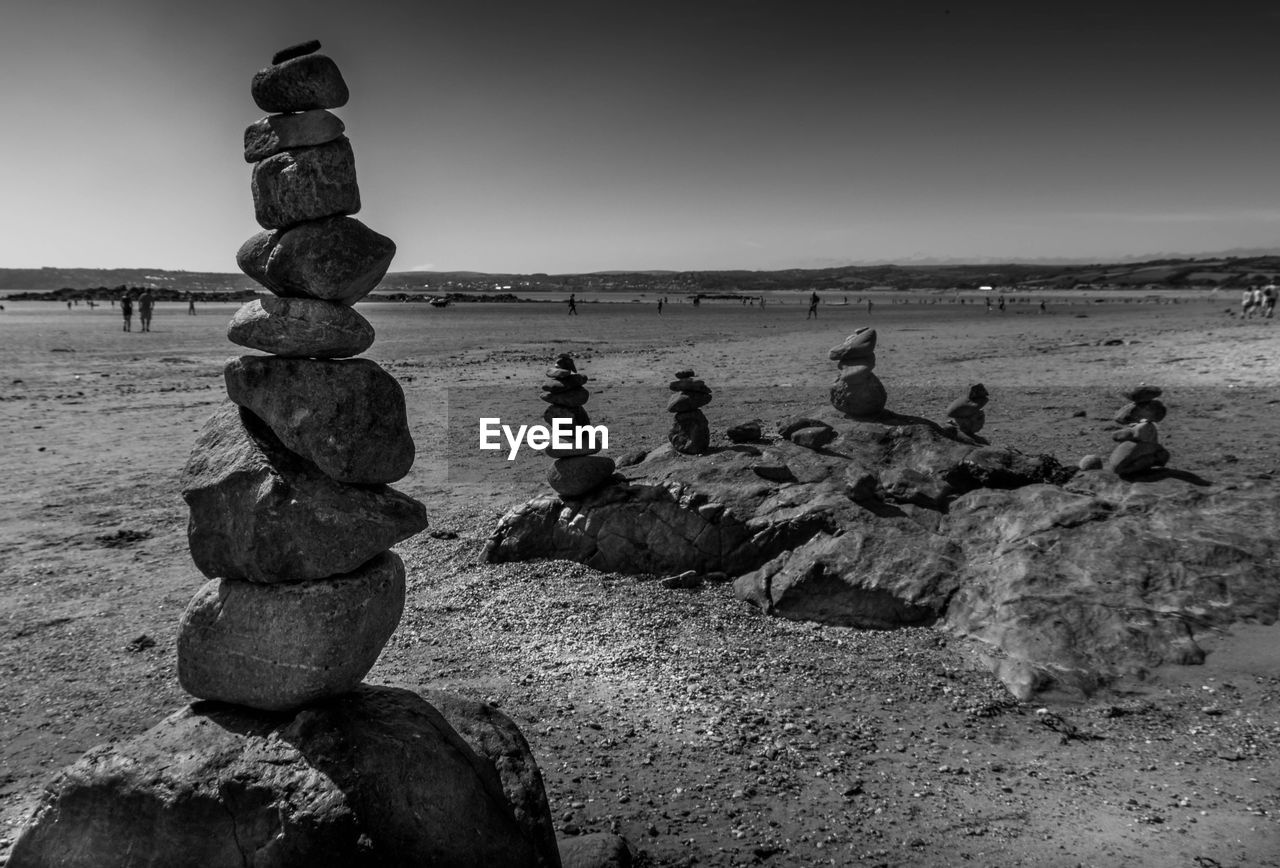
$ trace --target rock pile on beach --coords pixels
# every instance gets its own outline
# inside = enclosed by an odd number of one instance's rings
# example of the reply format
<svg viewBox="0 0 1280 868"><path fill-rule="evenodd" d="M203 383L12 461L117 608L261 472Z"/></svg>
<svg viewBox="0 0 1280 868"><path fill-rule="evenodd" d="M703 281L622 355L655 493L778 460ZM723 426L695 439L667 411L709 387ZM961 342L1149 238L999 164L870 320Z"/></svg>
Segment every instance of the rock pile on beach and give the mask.
<svg viewBox="0 0 1280 868"><path fill-rule="evenodd" d="M957 432L971 439L975 438L985 425L985 413L983 409L989 400L989 394L984 385L979 383L970 387L966 396L957 399L947 409L948 423Z"/></svg>
<svg viewBox="0 0 1280 868"><path fill-rule="evenodd" d="M1125 426L1145 421L1158 423L1166 417L1167 409L1159 399L1163 392L1159 387L1143 385L1122 394L1129 402L1116 415L1114 421Z"/></svg>
<svg viewBox="0 0 1280 868"><path fill-rule="evenodd" d="M887 393L881 381L873 372L876 362L875 353L877 334L873 328L864 327L857 330L840 344L830 350L829 358L838 363L839 373L830 390L830 400L833 407L850 417L861 418L874 416L883 411L887 402Z"/></svg>
<svg viewBox="0 0 1280 868"><path fill-rule="evenodd" d="M1163 392L1160 388L1144 384L1123 394L1129 402L1116 414L1115 421L1125 426L1113 434L1113 439L1117 443L1106 463L1107 468L1121 476L1141 472L1166 465L1170 457L1168 450L1159 443L1159 433L1155 423L1164 419L1167 410L1159 398Z"/></svg>
<svg viewBox="0 0 1280 868"><path fill-rule="evenodd" d="M396 246L348 216L360 208L352 152L341 122L326 110L346 104L348 90L335 64L312 42L279 53L252 81L253 98L270 116L250 126L244 140L258 222L267 229L241 247L240 266L277 296L244 305L229 325L230 340L268 354L233 358L224 369L228 397L202 429L181 478L192 559L209 581L192 598L178 625L177 672L182 688L201 699L131 740L95 748L54 780L11 856L9 866L199 865L203 866L502 865L558 868L560 862L541 775L516 725L482 703L361 684L399 623L406 595L405 564L389 548L427 527L425 505L387 486L407 475L414 458L403 393L396 380L371 360L349 358L372 345L374 329L352 308L386 272Z"/></svg>
<svg viewBox="0 0 1280 868"><path fill-rule="evenodd" d="M548 476L548 484L561 496L572 498L580 497L601 486L612 477L615 467L614 459L596 454L601 451L599 443L592 445L584 441L581 446L574 445L567 448L548 447L544 452L555 460ZM576 434L577 430L590 424L590 418L584 407L591 394L583 387L589 378L578 372L575 363L569 354L561 354L547 374L550 382L543 385L541 398L550 405L544 412L543 417L548 426L555 426L557 419L568 420Z"/></svg>
<svg viewBox="0 0 1280 868"><path fill-rule="evenodd" d="M695 371L687 369L677 372L669 387L674 393L667 404L667 412L674 414L673 424L668 436L669 442L676 451L686 455L701 455L707 451L710 441L710 427L707 419L700 409L712 401L711 391L701 379L695 379Z"/></svg>

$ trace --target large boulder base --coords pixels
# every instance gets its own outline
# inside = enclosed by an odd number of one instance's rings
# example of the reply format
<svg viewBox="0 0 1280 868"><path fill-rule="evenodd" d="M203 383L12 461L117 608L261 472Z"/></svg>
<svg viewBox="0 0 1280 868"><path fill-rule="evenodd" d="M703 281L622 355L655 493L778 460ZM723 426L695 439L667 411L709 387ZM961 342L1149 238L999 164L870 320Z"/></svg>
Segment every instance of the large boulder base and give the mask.
<svg viewBox="0 0 1280 868"><path fill-rule="evenodd" d="M343 305L306 298L269 297L248 302L235 313L228 327L228 339L236 344L286 358L343 358L357 355L368 349L376 338L373 326L359 313Z"/></svg>
<svg viewBox="0 0 1280 868"><path fill-rule="evenodd" d="M975 641L1009 688L1020 697L1056 687L1080 695L1166 662L1193 662L1202 654L1195 635L1242 620L1273 621L1280 612L1280 586L1274 580L1280 549L1280 495L1266 489L1191 489L1175 478L1129 481L1107 472L1079 474L1048 456L1029 456L1004 447L968 445L933 423L899 416L898 425L842 420L826 412L839 436L821 453L781 440L766 447L734 446L689 461L662 447L628 470L630 480L573 502L543 496L505 515L484 551L490 561L560 556L608 571L670 575L690 570L735 576L735 594L772 615L864 628L933 624Z"/></svg>
<svg viewBox="0 0 1280 868"><path fill-rule="evenodd" d="M324 578L354 570L398 542L427 527L426 509L421 503L386 486L358 486L337 482L285 448L265 424L229 401L220 406L203 427L181 476L181 491L190 509L188 539L194 564L207 576L270 583Z"/></svg>
<svg viewBox="0 0 1280 868"><path fill-rule="evenodd" d="M237 264L249 276L279 296L313 298L350 306L367 296L383 278L396 252L396 245L391 239L372 230L354 218L342 216L306 222L283 231L266 231L254 235L243 244L237 254Z"/></svg>
<svg viewBox="0 0 1280 868"><path fill-rule="evenodd" d="M405 602L405 569L399 556L387 551L354 572L324 580L267 585L227 579L211 580L194 595L180 621L177 646L178 678L183 688L194 696L266 710L283 710L351 691L371 669L399 621Z"/></svg>
<svg viewBox="0 0 1280 868"><path fill-rule="evenodd" d="M204 701L183 709L132 740L93 749L54 779L10 856L9 868L121 868L144 865L172 868L242 868L246 865L298 868L390 868L429 865L558 868L559 862L537 765L514 724L494 711L478 716L472 703L462 700L440 711L412 691L363 686L353 693L288 714L269 713ZM460 735L445 716L452 715L470 735Z"/></svg>
<svg viewBox="0 0 1280 868"><path fill-rule="evenodd" d="M370 359L325 360L285 358L274 356L245 356L230 360L223 369L228 397L266 424L287 449L314 463L323 473L340 482L363 484L392 483L407 474L414 460L415 446L410 433L403 390L396 379Z"/></svg>
<svg viewBox="0 0 1280 868"><path fill-rule="evenodd" d="M350 215L360 211L360 199L355 170L354 156L349 140L343 135L330 142L317 146L284 151L255 164L252 175L251 189L257 222L266 229L287 228L303 222L338 215Z"/></svg>

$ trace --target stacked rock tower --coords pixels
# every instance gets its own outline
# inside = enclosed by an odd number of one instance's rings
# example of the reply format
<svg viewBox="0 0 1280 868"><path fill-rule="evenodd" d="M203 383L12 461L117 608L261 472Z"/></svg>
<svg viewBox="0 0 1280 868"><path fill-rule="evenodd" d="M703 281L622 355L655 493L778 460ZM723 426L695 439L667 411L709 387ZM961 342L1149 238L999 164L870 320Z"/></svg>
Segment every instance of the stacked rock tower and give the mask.
<svg viewBox="0 0 1280 868"><path fill-rule="evenodd" d="M565 497L580 497L597 488L612 477L616 466L612 458L595 454L602 450L599 445L584 444L580 447L558 449L553 446L544 451L555 460L547 482L557 493ZM591 423L584 406L591 395L584 385L589 379L578 371L570 354L561 354L546 375L552 382L543 385L541 398L550 405L542 416L549 426L554 426L557 419L567 419L575 430Z"/></svg>
<svg viewBox="0 0 1280 868"><path fill-rule="evenodd" d="M1159 398L1163 392L1160 388L1144 384L1124 394L1130 403L1121 409L1115 418L1118 423L1127 426L1115 432L1112 439L1119 443L1112 451L1106 466L1115 473L1122 475L1137 473L1167 464L1170 458L1168 450L1159 443L1159 433L1155 423L1165 418L1167 410Z"/></svg>
<svg viewBox="0 0 1280 868"><path fill-rule="evenodd" d="M864 327L857 330L840 344L830 350L829 358L838 363L839 373L830 390L830 402L837 410L851 417L871 417L883 411L887 402L887 393L881 381L873 372L876 362L875 353L877 334L873 328Z"/></svg>
<svg viewBox="0 0 1280 868"><path fill-rule="evenodd" d="M688 369L676 372L675 378L669 385L670 390L676 393L670 398L666 410L675 416L668 437L669 441L675 451L688 455L700 455L707 451L710 441L709 422L700 409L712 401L711 391L701 379L695 379L695 371Z"/></svg>
<svg viewBox="0 0 1280 868"><path fill-rule="evenodd" d="M980 383L971 386L965 396L957 399L947 408L949 423L957 432L971 439L976 437L985 424L985 406L989 400L989 394L984 385Z"/></svg>
<svg viewBox="0 0 1280 868"><path fill-rule="evenodd" d="M275 295L248 303L235 314L227 333L232 342L266 354L233 358L223 370L229 400L206 422L183 472L182 493L191 510L188 534L192 558L210 581L199 590L182 616L178 640L178 675L183 688L195 696L266 710L288 709L351 691L369 671L398 623L406 597L404 564L389 548L427 527L424 505L387 486L406 475L415 459L403 393L397 381L371 360L348 358L371 347L374 328L352 307L382 280L396 245L349 216L360 208L352 151L341 121L327 110L345 105L349 91L336 65L311 42L280 52L252 79L253 100L270 115L249 126L244 139L246 160L253 163L252 190L257 221L265 230L244 243L236 258L242 269Z"/></svg>

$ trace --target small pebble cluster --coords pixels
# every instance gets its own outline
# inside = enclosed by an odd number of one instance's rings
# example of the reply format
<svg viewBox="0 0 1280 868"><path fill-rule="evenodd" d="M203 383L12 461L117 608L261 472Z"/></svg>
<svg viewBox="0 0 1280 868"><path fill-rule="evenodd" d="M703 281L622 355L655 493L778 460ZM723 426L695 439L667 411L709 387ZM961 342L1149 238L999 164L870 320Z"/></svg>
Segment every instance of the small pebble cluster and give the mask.
<svg viewBox="0 0 1280 868"><path fill-rule="evenodd" d="M829 358L838 363L839 373L830 390L830 402L837 410L851 417L868 417L876 415L883 411L887 402L887 393L881 381L873 372L876 363L875 352L877 337L876 331L868 326L857 330L842 343L830 350Z"/></svg>
<svg viewBox="0 0 1280 868"><path fill-rule="evenodd" d="M980 383L970 386L966 396L959 398L950 405L947 410L949 425L959 433L969 438L975 438L985 425L985 413L983 409L989 400L989 394L984 385Z"/></svg>
<svg viewBox="0 0 1280 868"><path fill-rule="evenodd" d="M348 89L336 65L311 42L278 53L253 79L251 93L260 109L273 113L249 126L245 134L245 159L254 164L252 190L257 220L266 229L246 242L237 256L242 269L275 295L243 305L228 327L230 341L266 354L233 358L224 369L228 400L205 425L183 472L182 493L190 508L189 543L196 566L211 580L198 591L181 618L178 639L178 676L183 688L195 696L266 710L288 709L353 690L374 663L399 621L405 601L405 568L389 547L427 527L424 505L386 486L407 474L415 458L403 393L396 379L371 360L347 358L369 349L375 337L371 324L351 308L381 280L395 251L394 243L347 216L360 208L352 151L341 121L326 110L346 104Z"/></svg>
<svg viewBox="0 0 1280 868"><path fill-rule="evenodd" d="M547 448L544 452L555 460L547 482L560 496L574 498L583 496L601 486L611 478L616 467L612 458L595 454L602 450L599 445L591 446L584 442L580 448ZM561 354L546 375L552 382L543 385L541 398L550 405L542 416L549 426L553 426L556 419L569 419L575 429L591 424L585 407L591 393L583 386L589 379L578 371L570 354Z"/></svg>
<svg viewBox="0 0 1280 868"><path fill-rule="evenodd" d="M674 450L686 455L702 455L708 450L710 442L710 430L708 420L700 409L712 401L711 391L701 379L695 379L695 372L689 368L676 373L675 378L668 386L674 392L667 405L667 412L674 414L673 424L667 437Z"/></svg>

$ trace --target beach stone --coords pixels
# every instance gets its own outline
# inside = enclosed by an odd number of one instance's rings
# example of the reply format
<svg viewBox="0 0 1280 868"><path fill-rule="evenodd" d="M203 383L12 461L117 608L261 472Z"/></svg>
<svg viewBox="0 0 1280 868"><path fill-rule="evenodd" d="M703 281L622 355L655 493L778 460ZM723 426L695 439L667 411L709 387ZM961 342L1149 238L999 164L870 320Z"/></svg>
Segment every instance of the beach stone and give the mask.
<svg viewBox="0 0 1280 868"><path fill-rule="evenodd" d="M287 47L276 52L272 57L272 64L278 64L291 59L313 53L319 50L321 43L317 40L313 39Z"/></svg>
<svg viewBox="0 0 1280 868"><path fill-rule="evenodd" d="M349 90L337 65L326 55L308 53L270 65L255 74L251 83L251 95L256 105L264 111L274 113L300 112L309 110L338 108L346 104L349 98Z"/></svg>
<svg viewBox="0 0 1280 868"><path fill-rule="evenodd" d="M202 587L190 601L180 621L177 645L178 677L183 689L195 696L265 710L285 710L353 690L373 666L400 619L405 602L405 571L400 557L386 551L351 573L320 580L265 585L230 579L214 579Z"/></svg>
<svg viewBox="0 0 1280 868"><path fill-rule="evenodd" d="M370 229L352 217L335 217L304 223L284 231L262 232L246 241L237 254L237 262L245 273L278 295L286 297L309 297L351 306L363 299L383 278L397 249L393 240Z"/></svg>
<svg viewBox="0 0 1280 868"><path fill-rule="evenodd" d="M851 381L839 376L830 391L830 402L835 409L851 417L871 417L883 411L887 403L887 392L878 377L870 373L864 377L860 375Z"/></svg>
<svg viewBox="0 0 1280 868"><path fill-rule="evenodd" d="M711 403L712 397L709 392L684 391L672 395L665 410L670 413L686 412L698 409Z"/></svg>
<svg viewBox="0 0 1280 868"><path fill-rule="evenodd" d="M792 433L788 439L800 446L810 449L820 449L834 440L837 435L836 431L828 425L802 428Z"/></svg>
<svg viewBox="0 0 1280 868"><path fill-rule="evenodd" d="M729 440L734 443L748 443L759 442L763 435L761 423L758 419L730 427L726 433Z"/></svg>
<svg viewBox="0 0 1280 868"><path fill-rule="evenodd" d="M693 369L685 369L675 373L675 379L689 379L694 377L695 373Z"/></svg>
<svg viewBox="0 0 1280 868"><path fill-rule="evenodd" d="M553 405L546 408L543 417L548 426L554 426L556 419L566 419L573 428L579 428L591 424L584 407L567 408ZM554 447L549 447L543 450L545 455L552 458L577 457L597 454L603 449L603 439L596 436L595 441L598 445L591 447L584 445L588 442L585 438L583 448L572 448L558 449Z"/></svg>
<svg viewBox="0 0 1280 868"><path fill-rule="evenodd" d="M549 425L554 424L555 418L563 418L570 419L575 426L581 426L590 424L590 418L584 406L570 407L551 405L546 408L543 413L543 419Z"/></svg>
<svg viewBox="0 0 1280 868"><path fill-rule="evenodd" d="M1087 454L1081 458L1078 464L1078 468L1083 471L1099 470L1105 466L1105 462L1101 455L1093 454Z"/></svg>
<svg viewBox="0 0 1280 868"><path fill-rule="evenodd" d="M560 864L553 844L544 839L551 820L548 810L534 824L520 821L520 807L545 803L545 792L523 792L515 802L509 794L516 781L496 766L507 758L485 756L432 705L414 693L400 688L360 686L352 693L292 712L266 712L214 702L198 702L180 710L137 737L92 749L49 784L31 822L10 853L10 866L61 866L65 868L135 868L141 866L316 868L410 868L416 866L551 868ZM537 771L527 745L484 735L478 747L505 747L518 754L509 761ZM525 789L541 788L540 775L529 775Z"/></svg>
<svg viewBox="0 0 1280 868"><path fill-rule="evenodd" d="M562 868L636 868L639 864L638 857L634 849L626 839L618 835L605 832L600 832L574 836L570 836L559 839L559 849Z"/></svg>
<svg viewBox="0 0 1280 868"><path fill-rule="evenodd" d="M1121 429L1113 434L1113 440L1119 442L1129 442L1158 443L1158 430L1153 422L1145 421Z"/></svg>
<svg viewBox="0 0 1280 868"><path fill-rule="evenodd" d="M1124 406L1114 417L1114 421L1120 424L1131 424L1144 421L1159 422L1163 420L1167 414L1167 408L1161 401L1153 399L1142 403L1131 403Z"/></svg>
<svg viewBox="0 0 1280 868"><path fill-rule="evenodd" d="M409 430L403 390L397 380L370 359L327 360L286 358L275 356L243 356L229 361L223 370L228 397L264 422L287 449L314 463L320 471L340 482L359 484L390 483L402 478L412 466L416 450Z"/></svg>
<svg viewBox="0 0 1280 868"><path fill-rule="evenodd" d="M704 414L699 410L675 413L673 424L668 435L669 442L676 451L686 455L699 455L706 452L710 442L710 431L708 422Z"/></svg>
<svg viewBox="0 0 1280 868"><path fill-rule="evenodd" d="M247 302L233 316L227 331L228 340L239 345L284 357L333 359L357 355L368 349L375 339L374 328L364 317L348 306L307 298L270 297Z"/></svg>
<svg viewBox="0 0 1280 868"><path fill-rule="evenodd" d="M871 327L861 327L846 338L841 344L834 347L829 351L829 358L842 366L852 363L866 364L874 368L874 352L877 340L877 332Z"/></svg>
<svg viewBox="0 0 1280 868"><path fill-rule="evenodd" d="M559 407L582 407L588 400L591 394L584 388L578 387L567 391L555 393L545 393L540 396L543 401Z"/></svg>
<svg viewBox="0 0 1280 868"><path fill-rule="evenodd" d="M313 147L283 151L255 164L251 184L257 223L267 229L287 228L303 222L336 215L348 215L358 212L361 206L353 153L349 140L343 135L331 142Z"/></svg>
<svg viewBox="0 0 1280 868"><path fill-rule="evenodd" d="M778 422L777 427L780 436L787 439L791 439L792 435L800 430L808 428L831 428L832 426L822 420L804 416L796 416Z"/></svg>
<svg viewBox="0 0 1280 868"><path fill-rule="evenodd" d="M573 498L582 496L600 486L612 477L615 467L613 459L605 456L591 455L589 456L560 458L555 461L548 476L548 484L561 496Z"/></svg>
<svg viewBox="0 0 1280 868"><path fill-rule="evenodd" d="M679 378L669 383L669 389L673 391L688 393L710 393L710 389L706 386L704 381L699 379L685 378Z"/></svg>
<svg viewBox="0 0 1280 868"><path fill-rule="evenodd" d="M555 368L566 370L572 373L576 373L577 369L572 356L566 352L558 355L554 364Z"/></svg>
<svg viewBox="0 0 1280 868"><path fill-rule="evenodd" d="M338 482L284 447L266 424L228 400L218 408L202 428L180 478L182 496L190 508L188 539L194 564L205 576L270 583L324 578L354 570L378 554L428 527L424 505L384 485L351 485Z"/></svg>
<svg viewBox="0 0 1280 868"><path fill-rule="evenodd" d="M547 377L554 380L558 383L570 387L582 386L590 379L586 376L575 372L560 368L552 368L547 371Z"/></svg>
<svg viewBox="0 0 1280 868"><path fill-rule="evenodd" d="M1158 387L1144 384L1123 393L1122 396L1134 403L1140 404L1152 401L1158 398L1162 395L1162 389Z"/></svg>
<svg viewBox="0 0 1280 868"><path fill-rule="evenodd" d="M1112 472L1122 476L1142 472L1160 465L1161 452L1167 463L1168 452L1156 443L1136 441L1127 441L1119 444L1110 455L1107 465Z"/></svg>
<svg viewBox="0 0 1280 868"><path fill-rule="evenodd" d="M253 163L290 149L320 145L334 140L343 134L346 125L336 116L321 109L315 109L295 114L275 115L262 118L247 127L244 136L244 158L246 162Z"/></svg>

